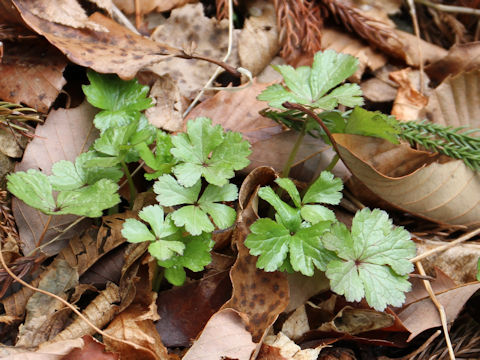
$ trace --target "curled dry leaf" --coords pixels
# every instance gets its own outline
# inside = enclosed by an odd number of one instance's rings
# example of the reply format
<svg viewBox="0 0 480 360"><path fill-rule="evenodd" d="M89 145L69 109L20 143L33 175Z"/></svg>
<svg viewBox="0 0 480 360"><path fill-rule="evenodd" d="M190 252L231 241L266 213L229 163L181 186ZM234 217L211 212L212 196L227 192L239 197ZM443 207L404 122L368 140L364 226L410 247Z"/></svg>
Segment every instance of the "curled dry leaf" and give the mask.
<svg viewBox="0 0 480 360"><path fill-rule="evenodd" d="M207 322L231 296L231 284L228 275L228 271L211 276L159 293L157 304L160 319L155 323L157 330L162 338L164 344L168 347L188 347L201 331Z"/></svg>
<svg viewBox="0 0 480 360"><path fill-rule="evenodd" d="M219 22L215 18L210 19L204 15L203 4L188 4L181 8L173 10L170 16L164 23L157 27L151 37L156 41L179 47L185 47L199 54L216 59L223 59L227 51L228 41L228 20L223 20ZM202 89L216 69L216 65L210 63L169 57L160 63L148 67L151 71L162 76L168 73L176 81L182 96L190 99L196 96L198 91ZM238 66L238 57L235 35L232 53L227 62L233 66ZM190 49L193 45L194 49Z"/></svg>
<svg viewBox="0 0 480 360"><path fill-rule="evenodd" d="M36 346L53 337L63 328L66 318L69 314L69 311L62 311L66 306L52 297L36 292L29 299L26 305L26 318L24 324L19 327L17 346ZM78 273L65 260L59 259L55 259L47 274L40 280L38 287L57 295L65 299L67 298L67 292L78 284Z"/></svg>
<svg viewBox="0 0 480 360"><path fill-rule="evenodd" d="M404 326L410 331L409 341L425 330L441 326L440 316L436 307L428 296L423 299L415 302L407 306L397 313ZM436 294L436 298L444 307L448 323L453 322L456 318L469 298L480 288L480 282L474 282L456 287ZM420 317L423 321L418 321Z"/></svg>
<svg viewBox="0 0 480 360"><path fill-rule="evenodd" d="M35 133L35 137L28 145L22 160L16 167L16 171L25 171L29 169L37 169L49 175L51 171L51 167L54 162L62 160L73 161L81 152L86 151L97 136L97 132L94 127L92 119L97 111L85 101L82 105L72 109L61 109L52 111L47 118L44 125L37 125ZM14 198L12 202L12 209L19 232L23 253L27 254L34 250L48 220L48 216L18 200ZM57 236L61 231L79 217L72 215L53 216L45 235L43 244ZM63 247L66 242L58 241L42 250L49 255L56 255ZM59 237L59 239L66 239L88 225L84 221Z"/></svg>
<svg viewBox="0 0 480 360"><path fill-rule="evenodd" d="M35 39L37 40L24 41L8 47L8 51L6 51L0 64L0 98L4 101L26 104L40 112L47 113L50 107L67 81L63 78L63 72L67 64L66 57L56 49L51 46L44 40ZM20 154L15 157L20 157Z"/></svg>
<svg viewBox="0 0 480 360"><path fill-rule="evenodd" d="M120 301L120 295L118 286L109 282L105 290L101 291L97 297L81 312L88 320L101 329L113 319L118 309L117 303ZM55 336L50 342L54 343L55 342L69 339L73 339L81 337L85 335L92 335L97 332L81 318L77 317L71 324Z"/></svg>
<svg viewBox="0 0 480 360"><path fill-rule="evenodd" d="M257 219L255 207L258 187L271 183L275 177L273 169L264 167L256 169L249 174L240 188L239 197L240 212L234 233L233 238L238 250L238 257L230 272L233 289L232 297L222 308L232 308L247 315L249 320L247 329L251 332L253 341L259 343L267 331L288 304L289 300L289 293L288 282L285 274L281 272L264 272L256 267L257 257L250 255L244 244L244 240L249 233L249 226Z"/></svg>
<svg viewBox="0 0 480 360"><path fill-rule="evenodd" d="M266 360L270 359L281 360L287 359L298 360L316 360L318 357L323 346L320 346L314 349L303 349L281 332L276 335L271 335L266 337L257 359Z"/></svg>
<svg viewBox="0 0 480 360"><path fill-rule="evenodd" d="M245 319L245 315L229 308L220 311L213 315L206 325L200 336L185 355L182 360L198 360L219 359L226 358L242 360L248 360L255 349L256 345L252 340L252 336L246 328L246 323L249 321Z"/></svg>
<svg viewBox="0 0 480 360"><path fill-rule="evenodd" d="M391 113L393 115L399 120L416 120L420 118L420 112L428 104L428 98L421 93L420 84L420 71L412 71L411 68L406 68L399 71L391 72L389 77L399 85L393 107Z"/></svg>
<svg viewBox="0 0 480 360"><path fill-rule="evenodd" d="M256 76L265 69L280 49L275 8L273 3L261 0L248 3L248 11L250 16L245 21L244 26L239 36L238 43L238 53L240 60L240 65L244 68L248 69L252 74L252 76Z"/></svg>

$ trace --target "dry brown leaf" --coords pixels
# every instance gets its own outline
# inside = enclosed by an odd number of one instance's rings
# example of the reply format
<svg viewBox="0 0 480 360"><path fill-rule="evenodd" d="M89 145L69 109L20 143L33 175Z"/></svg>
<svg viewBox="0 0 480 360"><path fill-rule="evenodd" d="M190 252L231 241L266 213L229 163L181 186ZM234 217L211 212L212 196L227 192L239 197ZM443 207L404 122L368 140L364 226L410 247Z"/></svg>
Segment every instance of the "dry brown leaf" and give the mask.
<svg viewBox="0 0 480 360"><path fill-rule="evenodd" d="M406 68L402 70L393 72L390 73L390 79L396 82L399 86L391 113L393 115L399 120L409 121L410 120L416 120L421 117L420 113L427 104L429 99L425 95L421 93L420 86L420 72L416 71L412 72L411 68Z"/></svg>
<svg viewBox="0 0 480 360"><path fill-rule="evenodd" d="M63 328L66 318L70 313L68 308L62 303L52 297L36 292L29 299L26 306L26 316L24 324L19 327L17 346L36 346L53 337ZM78 284L78 273L65 260L59 259L55 259L53 265L49 267L49 271L40 281L38 287L57 295L65 299L68 297L67 292ZM66 309L68 311L61 311Z"/></svg>
<svg viewBox="0 0 480 360"><path fill-rule="evenodd" d="M280 49L280 45L278 35L276 12L273 3L261 0L248 3L248 11L250 16L245 21L244 26L239 36L238 43L238 53L241 66L249 70L253 76L256 76L265 69Z"/></svg>
<svg viewBox="0 0 480 360"><path fill-rule="evenodd" d="M115 73L124 79L132 79L141 68L164 59L166 54L177 53L177 50L148 39L134 33L110 19L98 13L91 15L89 19L107 29L109 32L99 32L88 29L77 29L43 20L30 12L27 7L23 7L23 1L16 1L17 6L21 12L22 17L27 24L38 33L44 36L48 41L62 52L73 62L82 66L89 67L100 73Z"/></svg>
<svg viewBox="0 0 480 360"><path fill-rule="evenodd" d="M404 326L410 331L409 341L425 330L441 326L440 316L436 307L429 297L424 298L409 305L397 314ZM480 288L480 282L476 282L467 284L436 294L436 298L444 307L448 323L453 322L462 309L467 300Z"/></svg>
<svg viewBox="0 0 480 360"><path fill-rule="evenodd" d="M316 360L323 346L320 346L314 349L302 349L284 334L280 332L276 335L271 335L266 337L264 344L266 348L259 355L258 359L266 360L270 358L265 355L266 351L270 352L273 350L266 347L271 347L279 349L278 353L282 358L274 357L275 360L289 359L294 360Z"/></svg>
<svg viewBox="0 0 480 360"><path fill-rule="evenodd" d="M15 103L22 103L46 114L55 99L67 81L63 78L63 72L67 64L66 57L56 49L51 46L44 40L37 39L33 41L21 42L7 48L0 64L0 98L4 101L9 101Z"/></svg>
<svg viewBox="0 0 480 360"><path fill-rule="evenodd" d="M15 360L57 360L64 359L64 356L71 352L74 349L82 348L85 344L84 340L80 338L81 339L68 340L46 345L47 346L40 346L38 350L26 349L19 347L10 347L2 345L0 347L0 356L2 359Z"/></svg>
<svg viewBox="0 0 480 360"><path fill-rule="evenodd" d="M23 286L20 290L5 298L0 301L3 306L5 314L0 315L0 319L4 318L10 321L13 319L19 320L23 319L26 309L26 305L29 298L33 295L34 291ZM49 267L38 277L30 282L31 285L36 287L42 277L48 275Z"/></svg>
<svg viewBox="0 0 480 360"><path fill-rule="evenodd" d="M83 336L84 344L81 348L75 348L65 356L62 360L88 360L92 359L99 360L118 360L120 356L117 354L105 352L105 345L90 336Z"/></svg>
<svg viewBox="0 0 480 360"><path fill-rule="evenodd" d="M168 347L188 347L201 331L212 315L216 313L219 309L231 296L231 285L227 270L223 272L200 280L188 283L180 287L175 287L169 290L160 292L157 300L157 304L160 320L155 323L157 330L162 338L164 345ZM195 313L195 317L190 315Z"/></svg>
<svg viewBox="0 0 480 360"><path fill-rule="evenodd" d="M154 83L150 90L149 96L155 99L156 102L154 106L146 110L145 114L151 124L166 131L175 132L181 130L183 123L183 113L186 109L185 102L182 98L178 86L168 73L163 76L160 76Z"/></svg>
<svg viewBox="0 0 480 360"><path fill-rule="evenodd" d="M230 272L230 277L232 281L233 291L232 297L222 308L232 308L247 315L249 320L247 329L251 332L253 341L259 343L267 331L288 304L289 300L289 293L288 282L285 274L281 272L264 272L256 267L257 257L250 255L248 249L244 246L244 241L249 232L249 227L257 218L255 207L256 197L259 186L271 183L276 176L272 168L257 168L249 174L242 185L239 192L239 205L241 209L233 237L238 250L238 257Z"/></svg>
<svg viewBox="0 0 480 360"><path fill-rule="evenodd" d="M290 300L285 312L289 312L298 308L313 296L329 289L330 287L330 282L326 277L324 272L319 271L315 271L314 275L310 277L302 275L301 273L295 272L287 275L289 286Z"/></svg>
<svg viewBox="0 0 480 360"><path fill-rule="evenodd" d="M102 217L102 224L97 233L87 231L81 236L77 236L70 240L67 245L60 253L58 257L66 260L71 266L76 268L80 276L81 275L107 253L125 242L125 238L121 234L122 226L126 218L135 217L133 212L128 211L124 213L106 216Z"/></svg>
<svg viewBox="0 0 480 360"><path fill-rule="evenodd" d="M246 328L246 320L244 315L232 309L227 308L220 311L213 315L206 325L202 333L182 359L185 360L204 360L228 358L242 360L248 360L257 345L252 340L252 336Z"/></svg>
<svg viewBox="0 0 480 360"><path fill-rule="evenodd" d="M120 295L118 286L109 282L105 290L101 291L97 297L82 311L82 314L96 326L101 329L113 319L117 312L118 308L116 304L120 302ZM78 338L87 335L92 335L97 332L81 318L77 317L71 324L55 336L50 342L54 343L59 341Z"/></svg>
<svg viewBox="0 0 480 360"><path fill-rule="evenodd" d="M381 53L375 50L356 36L338 30L334 28L327 27L322 30L322 49L331 49L336 51L336 52L349 54L359 59L359 65L357 71L352 76L355 81L359 82L363 74L367 68L373 71L375 71L385 65L387 61L387 57Z"/></svg>
<svg viewBox="0 0 480 360"><path fill-rule="evenodd" d="M378 78L374 77L369 79L365 81L360 84L364 98L370 101L375 102L390 102L394 100L397 93L397 89L389 83L382 80Z"/></svg>
<svg viewBox="0 0 480 360"><path fill-rule="evenodd" d="M193 44L196 53L212 58L221 59L226 55L228 43L228 20L223 20L219 22L215 19L210 19L204 15L202 3L188 4L181 8L173 10L169 18L155 30L151 37L155 41L168 44L173 46L191 48ZM148 67L151 71L161 76L168 74L177 82L181 95L189 99L195 97L198 91L202 89L218 66L210 63L169 57L160 63ZM236 41L234 41L234 47L227 63L234 66L238 66L238 59Z"/></svg>
<svg viewBox="0 0 480 360"><path fill-rule="evenodd" d="M105 337L104 341L107 347L107 350L120 353L122 359L129 360L136 360L140 359L151 360L169 360L168 352L163 344L160 336L157 332L153 321L158 319L158 315L155 306L147 309L134 303L121 313L117 315L105 331L108 334L116 338L127 340L150 350L150 353L142 349L134 348L131 346Z"/></svg>
<svg viewBox="0 0 480 360"><path fill-rule="evenodd" d="M37 169L47 174L51 174L51 167L54 162L61 160L73 161L81 152L86 151L97 136L98 132L93 125L93 118L97 110L85 102L76 108L55 110L51 112L43 125L38 125L35 132L36 137L29 143L22 160L16 167L16 171L25 171L29 169ZM34 250L41 234L49 217L39 211L28 206L18 199L14 198L12 202L12 208L19 231L23 253L27 254ZM59 231L69 225L79 217L72 215L53 216L48 229L45 235L43 244L59 235ZM60 251L64 245L65 241L58 241L42 250L45 254L54 255ZM85 222L74 227L59 238L65 239L87 226Z"/></svg>
<svg viewBox="0 0 480 360"><path fill-rule="evenodd" d="M411 290L405 294L405 301L402 307L405 308L409 305L414 302L425 298L429 296L422 279L414 277L411 277L409 280L412 285ZM453 279L451 278L439 268L435 267L431 273L432 275L435 274L434 280L431 280L430 283L434 293L438 293L455 288L457 285ZM422 266L424 263L425 259L422 260ZM417 246L418 249L418 243Z"/></svg>
<svg viewBox="0 0 480 360"><path fill-rule="evenodd" d="M470 242L459 244L444 251L433 254L422 260L422 265L429 274L434 273L435 268L439 268L457 283L462 284L476 281L477 266L478 260L480 257L480 243L478 242L468 241ZM442 245L446 245L444 241L424 240L417 243L417 251L419 255Z"/></svg>
<svg viewBox="0 0 480 360"><path fill-rule="evenodd" d="M184 4L198 2L198 0L143 0L139 2L139 6L138 11L142 14L147 14L153 11L160 12L168 11L186 5ZM128 0L112 0L118 8L127 14L132 14L136 12L135 6L135 2Z"/></svg>
<svg viewBox="0 0 480 360"><path fill-rule="evenodd" d="M416 67L420 66L420 58L418 52L418 39L415 35L399 30L395 30L395 32L401 41L403 50L405 54L404 60L408 65ZM446 56L448 52L444 49L438 46L424 40L420 38L420 46L422 54L422 59L424 64L433 63L441 59Z"/></svg>
<svg viewBox="0 0 480 360"><path fill-rule="evenodd" d="M463 44L456 44L450 48L447 55L443 58L431 64L424 69L431 79L437 82L442 82L447 76L454 76L462 72L468 72L479 69L480 65L480 41Z"/></svg>
<svg viewBox="0 0 480 360"><path fill-rule="evenodd" d="M18 158L22 157L24 149L28 142L28 138L21 136L19 137L13 132L10 129L0 128L0 152L9 157ZM3 97L0 95L1 98L5 98ZM1 68L1 61L0 66Z"/></svg>

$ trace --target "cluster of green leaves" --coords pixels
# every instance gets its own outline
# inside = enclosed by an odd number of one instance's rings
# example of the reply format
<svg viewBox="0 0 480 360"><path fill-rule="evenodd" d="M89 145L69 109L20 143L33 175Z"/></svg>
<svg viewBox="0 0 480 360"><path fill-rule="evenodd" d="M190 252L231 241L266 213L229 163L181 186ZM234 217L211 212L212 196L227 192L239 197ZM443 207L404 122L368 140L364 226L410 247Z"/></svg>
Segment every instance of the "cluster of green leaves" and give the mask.
<svg viewBox="0 0 480 360"><path fill-rule="evenodd" d="M337 204L341 201L343 184L329 172L324 171L310 187L302 198L291 179L280 178L275 180L279 187L288 193L292 205L284 201L269 187L262 187L257 194L275 209L275 220L268 218L259 218L250 228L251 232L247 237L245 243L252 255L258 255L257 267L266 271L285 270L293 270L312 277L315 268L325 272L330 281L332 291L345 296L348 301L360 301L364 296L369 305L381 312L389 304L400 306L404 300L404 293L410 289L407 274L413 270L413 266L409 259L415 256L416 248L408 232L401 227L394 227L386 212L376 209L372 211L366 208L358 212L354 217L351 231L343 224L338 222L333 212L320 204Z"/></svg>
<svg viewBox="0 0 480 360"><path fill-rule="evenodd" d="M258 96L259 100L267 101L270 106L281 111L268 109L262 111L263 115L298 131L305 131L315 137L322 137L328 144L330 141L316 120L298 110L285 110L282 104L289 102L303 105L310 109L317 110L317 114L327 127L331 133L344 133L376 137L385 139L397 145L401 139L409 141L411 145L417 146L464 161L467 166L476 171L480 171L480 138L471 135L480 133L480 129L453 128L421 121L398 122L394 117L375 111L369 111L359 107L363 104L362 91L356 84L342 83L357 70L358 63L355 57L345 54L339 54L331 50L316 53L312 67L300 67L295 69L290 66L278 66L274 68L283 76L286 87L279 84L271 85ZM342 112L335 109L338 105L342 105L355 108Z"/></svg>
<svg viewBox="0 0 480 360"><path fill-rule="evenodd" d="M236 217L236 210L224 203L236 200L238 196L237 186L229 182L235 171L248 165L249 145L238 133L226 132L218 125L213 125L209 118L198 118L187 123L187 131L174 136L169 136L160 144L158 137L156 147L158 153L154 154L147 148L142 149L140 153L147 163L159 176L153 187L160 205L145 207L139 214L140 219L149 224L151 229L137 219L128 219L123 226L122 234L130 242L150 241L149 251L165 269L165 278L176 286L182 284L186 276L184 267L194 271L199 271L211 261L210 252L213 246L212 233L215 229L226 229L234 224ZM168 209L169 213L165 218L163 209Z"/></svg>

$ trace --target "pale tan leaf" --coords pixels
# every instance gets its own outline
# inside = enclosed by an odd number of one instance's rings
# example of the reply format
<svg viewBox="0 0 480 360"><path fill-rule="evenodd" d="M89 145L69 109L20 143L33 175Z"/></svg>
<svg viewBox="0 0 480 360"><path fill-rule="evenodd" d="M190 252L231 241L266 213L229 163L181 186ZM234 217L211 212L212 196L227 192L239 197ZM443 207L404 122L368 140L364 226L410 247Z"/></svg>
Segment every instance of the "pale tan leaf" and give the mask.
<svg viewBox="0 0 480 360"><path fill-rule="evenodd" d="M301 273L295 272L291 274L287 274L290 296L289 304L285 310L285 312L289 312L298 308L313 296L330 289L330 281L326 278L325 273L317 270L312 277L302 275Z"/></svg>
<svg viewBox="0 0 480 360"><path fill-rule="evenodd" d="M291 339L295 340L299 338L304 334L310 330L310 327L307 314L305 305L302 305L296 309L287 319L282 326L281 332Z"/></svg>
<svg viewBox="0 0 480 360"><path fill-rule="evenodd" d="M69 311L60 311L66 308L64 304L50 296L39 293L35 293L29 299L26 306L26 316L25 323L20 326L18 338L16 346L36 346L53 337L63 328L66 318L69 314ZM60 259L56 259L51 267L49 272L40 280L38 287L57 295L65 299L67 298L67 291L78 285L78 273L65 261Z"/></svg>
<svg viewBox="0 0 480 360"><path fill-rule="evenodd" d="M252 336L246 328L245 320L243 315L232 309L227 308L220 311L211 317L197 341L192 346L182 359L185 360L202 360L228 358L242 360L248 360L257 345L252 340Z"/></svg>
<svg viewBox="0 0 480 360"><path fill-rule="evenodd" d="M403 324L410 332L409 341L425 330L432 328L441 326L440 315L439 317L438 310L429 297L413 303L400 311L398 315ZM467 284L436 294L436 298L444 307L448 323L453 322L462 309L466 302L480 287L480 282L476 282Z"/></svg>
<svg viewBox="0 0 480 360"><path fill-rule="evenodd" d="M316 360L323 346L320 346L314 349L302 349L284 334L280 332L276 335L271 335L266 337L264 344L268 346L274 347L279 349L280 356L286 359L297 360Z"/></svg>
<svg viewBox="0 0 480 360"><path fill-rule="evenodd" d="M411 66L418 67L420 64L420 57L418 51L418 38L414 35L410 33L399 30L393 30L398 37L402 45L402 49L405 55L404 59L407 64ZM444 49L427 41L420 39L420 46L422 54L422 59L424 64L432 63L441 59L446 56L448 52Z"/></svg>
<svg viewBox="0 0 480 360"><path fill-rule="evenodd" d="M364 98L369 100L373 102L390 102L394 100L397 93L397 89L390 84L380 79L375 77L376 78L371 78L365 81L360 84Z"/></svg>
<svg viewBox="0 0 480 360"><path fill-rule="evenodd" d="M143 0L139 2L139 7L138 11L142 14L147 14L153 11L162 12L171 10L182 6L188 3L194 3L199 1L197 0ZM127 14L131 14L135 13L135 3L130 0L113 0L116 6L121 10Z"/></svg>
<svg viewBox="0 0 480 360"><path fill-rule="evenodd" d="M429 99L425 95L421 93L420 84L420 71L414 71L410 68L406 68L401 70L390 73L390 79L396 82L399 86L391 113L393 115L399 120L403 120L407 121L412 120L416 120L421 117L420 113L427 104ZM424 85L428 87L428 82Z"/></svg>
<svg viewBox="0 0 480 360"><path fill-rule="evenodd" d="M248 11L250 15L245 21L244 26L239 36L238 43L238 53L240 60L240 65L249 70L254 77L261 72L271 61L280 49L280 45L278 37L277 21L275 9L273 3L260 0L248 3Z"/></svg>
<svg viewBox="0 0 480 360"><path fill-rule="evenodd" d="M0 128L0 152L4 154L9 157L18 158L22 157L24 149L27 144L28 140L26 137L20 136L22 137L17 137L10 129ZM5 98L3 97L0 95L1 98ZM2 73L1 69L0 73ZM0 178L2 177L0 174ZM1 62L0 65L1 68Z"/></svg>
<svg viewBox="0 0 480 360"><path fill-rule="evenodd" d="M0 318L13 319L23 319L26 309L26 305L29 298L33 295L34 291L23 286L20 290L9 296L1 300L0 302L3 306L5 314L0 316ZM47 275L49 267L39 277L33 280L30 284L36 287L42 277Z"/></svg>
<svg viewBox="0 0 480 360"><path fill-rule="evenodd" d="M181 8L173 10L170 16L164 23L157 27L151 37L155 41L178 47L194 48L196 53L215 59L223 59L227 51L228 41L228 20L223 20L219 22L215 19L206 17L203 11L203 4L188 4ZM198 91L202 89L216 69L216 65L210 63L169 57L162 62L148 67L151 71L161 76L168 74L177 82L181 95L191 99L196 96ZM238 66L238 60L236 36L238 31L234 31L234 47L227 63L233 66Z"/></svg>
<svg viewBox="0 0 480 360"><path fill-rule="evenodd" d="M73 161L81 152L85 151L99 134L93 125L93 118L97 110L85 102L77 108L55 110L51 112L43 125L38 125L35 132L36 137L29 143L22 160L16 167L16 171L25 171L29 169L37 169L47 174L51 174L51 167L54 162L61 160ZM19 231L22 250L26 254L34 250L48 220L48 216L28 206L18 199L13 198L12 208ZM53 216L43 240L43 244L57 236L60 231L79 217L71 215ZM45 254L53 255L59 252L65 243L60 241L42 250ZM82 227L87 226L81 223L60 237L63 240Z"/></svg>
<svg viewBox="0 0 480 360"><path fill-rule="evenodd" d="M84 340L80 338L77 339L62 341L42 346L38 350L27 349L19 347L8 347L0 344L0 355L1 359L16 360L59 360L63 358L74 349L82 348L84 345Z"/></svg>
<svg viewBox="0 0 480 360"><path fill-rule="evenodd" d="M82 314L95 325L99 328L102 328L112 320L118 309L117 303L120 301L119 287L112 283L108 283L105 290L101 291L97 297L82 311ZM65 340L78 338L87 335L92 335L97 332L81 318L77 317L69 326L55 336L50 342L53 343Z"/></svg>

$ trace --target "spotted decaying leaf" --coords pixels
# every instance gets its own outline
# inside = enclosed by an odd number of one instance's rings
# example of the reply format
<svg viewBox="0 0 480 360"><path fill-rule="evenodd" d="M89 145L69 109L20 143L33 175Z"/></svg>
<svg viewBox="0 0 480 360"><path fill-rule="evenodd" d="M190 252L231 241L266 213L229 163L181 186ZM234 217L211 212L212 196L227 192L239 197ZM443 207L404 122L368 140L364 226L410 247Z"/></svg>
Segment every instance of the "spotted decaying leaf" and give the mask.
<svg viewBox="0 0 480 360"><path fill-rule="evenodd" d="M288 304L289 300L289 289L286 275L281 272L264 272L256 267L257 257L250 255L248 249L244 246L244 241L249 232L249 227L257 218L254 208L255 197L259 186L269 184L275 177L275 172L270 168L257 168L246 179L240 190L239 200L241 208L233 238L238 250L238 257L230 273L233 289L232 297L222 308L232 308L247 315L249 320L247 328L251 333L254 342L259 343L267 331Z"/></svg>

